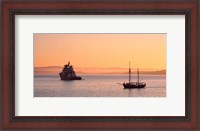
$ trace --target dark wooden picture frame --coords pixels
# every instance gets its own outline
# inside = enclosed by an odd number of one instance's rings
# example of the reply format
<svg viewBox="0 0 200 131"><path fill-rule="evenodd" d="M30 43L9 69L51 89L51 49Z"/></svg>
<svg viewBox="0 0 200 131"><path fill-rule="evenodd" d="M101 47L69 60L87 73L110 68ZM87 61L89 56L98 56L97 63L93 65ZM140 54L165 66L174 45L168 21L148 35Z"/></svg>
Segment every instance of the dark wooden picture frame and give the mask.
<svg viewBox="0 0 200 131"><path fill-rule="evenodd" d="M3 124L3 129L19 129L28 128L32 129L37 128L52 128L56 129L60 128L73 129L123 129L127 128L129 129L138 128L136 129L145 128L149 129L158 128L167 128L198 129L198 106L197 108L198 97L198 55L198 2L179 2L169 3L163 2L153 3L142 3L128 2L124 3L120 2L63 2L50 2L46 3L40 2L2 2L2 14L3 30L2 34L3 38L2 47L2 84L2 96L3 104L2 108L3 114L2 118ZM126 116L113 116L115 117L107 116L70 116L72 117L64 116L15 116L15 15L44 15L49 15L176 15L178 14L185 15L185 42L186 40L185 47L186 47L185 54L185 71L186 75L185 80L186 85L185 89L185 107L186 113L184 117L166 116Z"/></svg>

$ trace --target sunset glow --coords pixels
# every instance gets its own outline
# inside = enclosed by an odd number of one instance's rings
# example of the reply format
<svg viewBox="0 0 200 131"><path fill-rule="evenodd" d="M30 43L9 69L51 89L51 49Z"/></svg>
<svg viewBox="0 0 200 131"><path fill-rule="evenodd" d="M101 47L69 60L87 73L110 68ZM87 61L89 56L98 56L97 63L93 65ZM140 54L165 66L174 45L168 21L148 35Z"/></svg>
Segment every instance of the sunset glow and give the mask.
<svg viewBox="0 0 200 131"><path fill-rule="evenodd" d="M75 68L84 68L88 67L101 68L127 68L130 60L132 68L139 68L145 70L166 70L166 34L34 34L34 67L60 66L64 66L69 60Z"/></svg>

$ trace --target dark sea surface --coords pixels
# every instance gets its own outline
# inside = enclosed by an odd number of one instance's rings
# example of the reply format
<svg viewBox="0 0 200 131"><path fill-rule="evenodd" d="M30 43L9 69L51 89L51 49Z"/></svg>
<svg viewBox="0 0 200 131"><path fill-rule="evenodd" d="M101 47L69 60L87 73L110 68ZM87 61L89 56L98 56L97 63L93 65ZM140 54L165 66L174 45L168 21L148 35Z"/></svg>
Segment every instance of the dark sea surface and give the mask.
<svg viewBox="0 0 200 131"><path fill-rule="evenodd" d="M140 77L142 82L146 82L146 87L142 89L123 89L123 85L119 84L120 83L127 82L128 80L128 76L124 74L103 74L99 75L89 74L82 74L84 75L79 75L85 80L67 81L61 81L59 75L35 75L34 78L34 97L165 97L166 95L166 75L141 75ZM136 77L132 75L132 82L136 81Z"/></svg>

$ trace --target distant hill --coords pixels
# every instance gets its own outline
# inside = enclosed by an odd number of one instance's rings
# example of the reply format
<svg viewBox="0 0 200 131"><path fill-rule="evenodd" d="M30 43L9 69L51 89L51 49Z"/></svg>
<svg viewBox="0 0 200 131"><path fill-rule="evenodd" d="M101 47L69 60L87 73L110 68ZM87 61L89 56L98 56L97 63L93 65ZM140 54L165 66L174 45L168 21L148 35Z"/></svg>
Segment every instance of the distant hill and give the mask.
<svg viewBox="0 0 200 131"><path fill-rule="evenodd" d="M128 68L113 67L105 68L90 67L86 67L84 68L74 68L74 69L77 75L78 74L127 74L128 72ZM61 72L63 67L59 66L49 66L47 67L34 67L34 74L40 75L51 74L57 74ZM148 74L159 75L166 74L166 70L159 70L155 71L149 70L140 70L140 74ZM132 70L132 73L135 74L136 72L136 70Z"/></svg>
<svg viewBox="0 0 200 131"><path fill-rule="evenodd" d="M60 71L61 73L62 67L58 66L49 66L47 67L34 67L34 73L37 74L58 74Z"/></svg>
<svg viewBox="0 0 200 131"><path fill-rule="evenodd" d="M140 73L147 74L166 74L166 70L160 70L158 71L144 71Z"/></svg>

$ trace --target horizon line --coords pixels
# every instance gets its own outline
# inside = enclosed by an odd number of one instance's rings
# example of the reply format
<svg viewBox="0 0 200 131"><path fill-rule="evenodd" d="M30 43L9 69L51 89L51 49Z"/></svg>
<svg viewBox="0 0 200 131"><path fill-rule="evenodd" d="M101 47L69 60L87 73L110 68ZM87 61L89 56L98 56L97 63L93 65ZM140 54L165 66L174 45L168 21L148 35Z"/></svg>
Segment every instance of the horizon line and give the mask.
<svg viewBox="0 0 200 131"><path fill-rule="evenodd" d="M129 69L128 67L74 67L75 69L78 68L90 68L103 69L112 69L116 68L121 69ZM165 70L167 69L159 68L161 69L155 68L140 68L137 67L133 68L130 69L139 69L146 70L151 70L152 71L153 70L155 71L158 70L156 71L161 70ZM50 67L54 68L52 67L56 68L57 67L62 68L65 66L34 66L34 68L52 68Z"/></svg>

